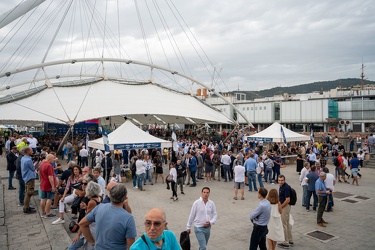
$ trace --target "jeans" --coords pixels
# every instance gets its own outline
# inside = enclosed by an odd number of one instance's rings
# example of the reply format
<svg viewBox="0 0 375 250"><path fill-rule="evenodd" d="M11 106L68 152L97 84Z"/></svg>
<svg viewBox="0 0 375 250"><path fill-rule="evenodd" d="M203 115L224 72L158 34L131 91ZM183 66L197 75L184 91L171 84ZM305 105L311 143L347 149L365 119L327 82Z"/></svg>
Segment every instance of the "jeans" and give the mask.
<svg viewBox="0 0 375 250"><path fill-rule="evenodd" d="M84 239L85 239L84 237L80 237L76 242L71 244L68 248L68 250L77 250L83 246L84 244Z"/></svg>
<svg viewBox="0 0 375 250"><path fill-rule="evenodd" d="M305 202L306 208L308 211L310 208L310 203L311 195L313 195L313 201L314 199L313 205L313 209L316 210L317 204L317 196L315 191L308 191L307 196L307 198Z"/></svg>
<svg viewBox="0 0 375 250"><path fill-rule="evenodd" d="M327 211L332 211L332 207L334 206L334 202L332 193L331 192L328 196L328 200Z"/></svg>
<svg viewBox="0 0 375 250"><path fill-rule="evenodd" d="M81 157L81 164L82 168L86 166L88 166L88 157Z"/></svg>
<svg viewBox="0 0 375 250"><path fill-rule="evenodd" d="M145 173L140 173L142 174L137 174L137 184L139 189L142 189L143 187L143 180L145 177Z"/></svg>
<svg viewBox="0 0 375 250"><path fill-rule="evenodd" d="M258 191L257 187L256 186L256 172L254 171L247 171L248 182L249 190L250 191L252 191L252 185L254 186L254 190L257 191Z"/></svg>
<svg viewBox="0 0 375 250"><path fill-rule="evenodd" d="M177 183L175 182L171 182L172 196L173 197L177 197Z"/></svg>
<svg viewBox="0 0 375 250"><path fill-rule="evenodd" d="M308 204L306 203L307 199L307 195L308 191L307 189L307 185L303 185L302 188L303 188L302 201L302 206L306 207L309 203Z"/></svg>
<svg viewBox="0 0 375 250"><path fill-rule="evenodd" d="M278 177L280 174L280 165L274 164L274 168L273 179L276 180L277 183Z"/></svg>
<svg viewBox="0 0 375 250"><path fill-rule="evenodd" d="M134 175L132 179L133 179L133 187L136 187L137 185L137 175Z"/></svg>
<svg viewBox="0 0 375 250"><path fill-rule="evenodd" d="M196 186L196 171L190 171L191 176L192 180L192 185L195 186Z"/></svg>
<svg viewBox="0 0 375 250"><path fill-rule="evenodd" d="M260 187L264 187L262 179L262 174L257 174L257 176L259 184Z"/></svg>
<svg viewBox="0 0 375 250"><path fill-rule="evenodd" d="M150 170L146 170L146 175L144 180L144 184L146 184L147 179L149 182L150 183L152 184L153 183L152 180L152 172L151 174Z"/></svg>
<svg viewBox="0 0 375 250"><path fill-rule="evenodd" d="M273 172L272 168L266 168L265 171L265 181L271 183L272 179L272 172Z"/></svg>
<svg viewBox="0 0 375 250"><path fill-rule="evenodd" d="M261 250L267 250L266 243L266 236L268 232L268 230L267 226L261 226L254 224L252 234L251 233L250 245L249 250L256 250L258 249L258 245Z"/></svg>
<svg viewBox="0 0 375 250"><path fill-rule="evenodd" d="M25 187L26 189L25 184L22 178L20 178L18 179L19 183L19 203L22 204L24 203Z"/></svg>
<svg viewBox="0 0 375 250"><path fill-rule="evenodd" d="M9 171L8 184L8 188L12 188L13 187L12 182L14 176L15 170L11 171L10 169Z"/></svg>
<svg viewBox="0 0 375 250"><path fill-rule="evenodd" d="M177 186L178 184L180 186L180 190L182 194L183 190L184 177L183 176L178 178L177 179Z"/></svg>
<svg viewBox="0 0 375 250"><path fill-rule="evenodd" d="M106 183L107 185L108 183L110 178L110 174L112 170L112 168L103 168L103 178L105 179Z"/></svg>
<svg viewBox="0 0 375 250"><path fill-rule="evenodd" d="M199 244L199 250L206 250L206 247L208 243L210 235L210 231L211 227L203 228L205 227L194 227L194 231Z"/></svg>
<svg viewBox="0 0 375 250"><path fill-rule="evenodd" d="M229 180L229 181L231 180L229 170L230 170L230 166L229 165L225 165L224 163L223 167L224 171L224 177L225 181Z"/></svg>

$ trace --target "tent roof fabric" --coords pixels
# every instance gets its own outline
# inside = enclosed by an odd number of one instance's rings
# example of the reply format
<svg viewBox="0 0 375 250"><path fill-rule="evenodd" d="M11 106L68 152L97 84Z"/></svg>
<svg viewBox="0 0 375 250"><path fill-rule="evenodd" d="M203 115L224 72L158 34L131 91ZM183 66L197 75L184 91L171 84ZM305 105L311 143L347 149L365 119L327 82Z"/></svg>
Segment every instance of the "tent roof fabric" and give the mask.
<svg viewBox="0 0 375 250"><path fill-rule="evenodd" d="M91 119L118 115L136 118L146 117L148 114L155 115L166 123L181 123L190 124L195 123L199 124L212 122L217 123L229 124L234 122L220 112L189 95L176 92L160 86L156 84L126 84L116 81L106 81L104 80L89 84L76 86L47 88L28 97L0 105L0 122L5 121L16 121L37 121L68 124L76 123ZM146 123L150 119L143 119L142 122ZM185 118L190 118L193 122L190 121Z"/></svg>
<svg viewBox="0 0 375 250"><path fill-rule="evenodd" d="M116 146L121 146L125 148L126 146L132 148L147 148L147 144L160 144L160 148L167 148L172 147L172 142L161 139L151 135L134 125L131 121L127 120L118 128L108 135L109 146L111 150L114 150ZM103 137L102 137L95 140L89 141L87 146L94 148L104 150L104 146Z"/></svg>
<svg viewBox="0 0 375 250"><path fill-rule="evenodd" d="M272 124L272 125L260 132L246 137L251 139L259 141L280 142L284 142L283 137L281 131L281 127L282 125L276 122ZM287 142L296 141L305 141L310 140L310 137L305 135L294 132L284 127L283 126L284 135L285 133L285 138Z"/></svg>

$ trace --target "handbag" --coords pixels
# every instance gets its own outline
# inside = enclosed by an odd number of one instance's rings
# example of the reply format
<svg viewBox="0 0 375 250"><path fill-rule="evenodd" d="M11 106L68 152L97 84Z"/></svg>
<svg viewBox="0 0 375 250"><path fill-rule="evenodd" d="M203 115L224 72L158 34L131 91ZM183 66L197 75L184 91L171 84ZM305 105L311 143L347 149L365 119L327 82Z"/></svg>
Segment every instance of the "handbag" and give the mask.
<svg viewBox="0 0 375 250"><path fill-rule="evenodd" d="M189 234L187 231L183 231L182 233L181 231L180 238L180 245L182 249L183 250L190 250L191 248L191 246Z"/></svg>
<svg viewBox="0 0 375 250"><path fill-rule="evenodd" d="M173 176L169 174L166 179L167 179L168 182L173 182L174 180L173 181Z"/></svg>

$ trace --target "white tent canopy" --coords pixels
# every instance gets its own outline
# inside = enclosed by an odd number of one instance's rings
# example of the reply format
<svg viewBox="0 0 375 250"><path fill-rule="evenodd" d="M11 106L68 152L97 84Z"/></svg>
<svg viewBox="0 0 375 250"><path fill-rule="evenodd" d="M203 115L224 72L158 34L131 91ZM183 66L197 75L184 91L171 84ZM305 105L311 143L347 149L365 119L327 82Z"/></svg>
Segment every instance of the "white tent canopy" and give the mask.
<svg viewBox="0 0 375 250"><path fill-rule="evenodd" d="M157 123L160 124L174 123L191 124L200 124L212 122L226 124L234 122L217 110L203 103L199 100L187 94L183 94L155 84L149 83L132 84L125 82L105 80L100 81L71 86L55 86L46 88L23 98L15 99L12 98L8 101L0 100L0 122L5 121L17 124L17 121L39 121L55 123L71 124L80 122L91 119L113 116L122 116L131 119L141 120L140 123L145 124Z"/></svg>
<svg viewBox="0 0 375 250"><path fill-rule="evenodd" d="M149 133L145 132L133 124L131 121L127 120L118 128L108 135L109 146L111 150L119 149L119 150L123 149L130 150L128 149L149 148L168 148L172 147L172 142L161 139L151 135ZM88 142L88 146L94 148L104 150L104 145L103 138L99 138Z"/></svg>
<svg viewBox="0 0 375 250"><path fill-rule="evenodd" d="M268 142L284 142L284 138L281 131L281 127L283 129L286 141L286 142L297 141L305 141L310 140L310 137L305 135L294 132L284 127L280 124L276 122L270 126L262 131L253 135L247 136L247 140L263 141Z"/></svg>

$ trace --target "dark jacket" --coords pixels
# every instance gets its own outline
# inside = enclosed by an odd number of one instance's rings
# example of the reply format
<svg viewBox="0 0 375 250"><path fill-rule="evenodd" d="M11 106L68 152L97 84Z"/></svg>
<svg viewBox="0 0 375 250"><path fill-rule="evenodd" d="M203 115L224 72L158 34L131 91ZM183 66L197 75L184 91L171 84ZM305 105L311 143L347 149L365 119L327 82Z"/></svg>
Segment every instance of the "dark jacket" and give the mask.
<svg viewBox="0 0 375 250"><path fill-rule="evenodd" d="M16 166L15 161L16 161L18 157L13 152L9 152L6 157L7 159L7 170L10 171L16 171Z"/></svg>
<svg viewBox="0 0 375 250"><path fill-rule="evenodd" d="M22 180L21 164L21 160L23 156L21 153L15 162L16 166L16 179L21 180Z"/></svg>

